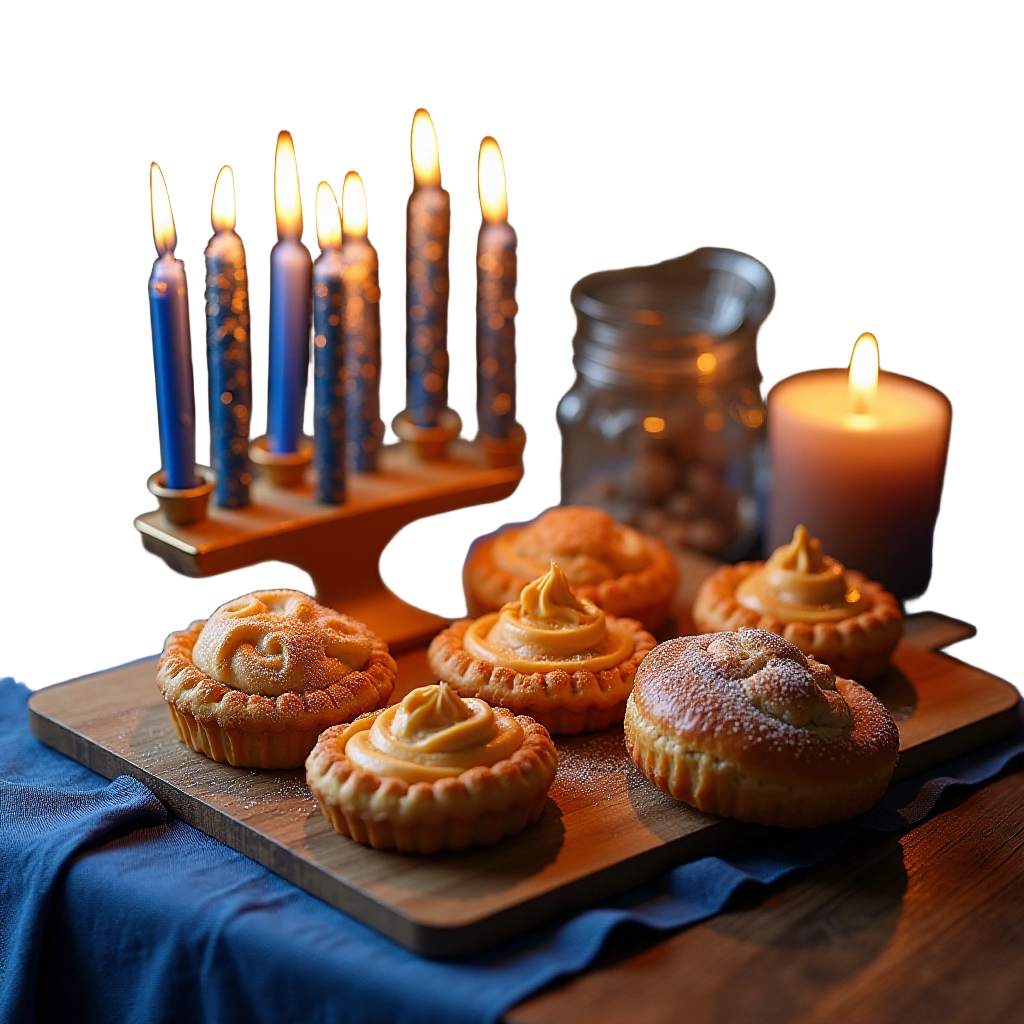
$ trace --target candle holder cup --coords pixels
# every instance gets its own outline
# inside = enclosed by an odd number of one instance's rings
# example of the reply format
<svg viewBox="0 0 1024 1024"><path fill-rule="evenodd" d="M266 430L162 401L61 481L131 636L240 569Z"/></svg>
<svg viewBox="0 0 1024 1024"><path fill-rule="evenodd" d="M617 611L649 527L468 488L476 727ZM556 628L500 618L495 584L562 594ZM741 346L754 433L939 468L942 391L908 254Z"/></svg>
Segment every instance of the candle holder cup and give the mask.
<svg viewBox="0 0 1024 1024"><path fill-rule="evenodd" d="M513 425L507 438L491 437L479 431L476 437L476 441L486 453L489 462L492 466L499 467L521 463L527 440L524 428L518 422Z"/></svg>
<svg viewBox="0 0 1024 1024"><path fill-rule="evenodd" d="M195 469L196 475L202 482L195 487L183 489L174 489L164 486L165 474L163 470L158 471L150 476L147 481L147 488L157 499L160 512L170 524L184 525L199 522L206 517L209 499L216 485L216 477L212 470L206 467L196 465Z"/></svg>
<svg viewBox="0 0 1024 1024"><path fill-rule="evenodd" d="M313 446L311 441L304 437L300 439L297 452L275 453L269 450L267 439L264 435L253 440L250 445L249 453L251 462L260 468L261 473L265 474L272 484L281 488L295 487L302 484L307 470L313 459Z"/></svg>
<svg viewBox="0 0 1024 1024"><path fill-rule="evenodd" d="M444 458L449 443L461 433L462 423L458 413L446 407L438 415L438 424L431 427L423 427L415 424L408 410L404 410L396 416L392 422L392 429L401 440L408 443L421 459L432 461Z"/></svg>

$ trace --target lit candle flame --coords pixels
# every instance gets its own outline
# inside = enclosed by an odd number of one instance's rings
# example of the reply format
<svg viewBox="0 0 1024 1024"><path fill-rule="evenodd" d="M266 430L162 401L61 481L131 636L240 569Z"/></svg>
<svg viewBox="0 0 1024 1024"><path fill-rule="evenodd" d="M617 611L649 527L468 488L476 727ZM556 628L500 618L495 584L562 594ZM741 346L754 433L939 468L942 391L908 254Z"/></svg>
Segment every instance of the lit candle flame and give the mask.
<svg viewBox="0 0 1024 1024"><path fill-rule="evenodd" d="M323 181L318 184L316 196L316 228L319 247L323 251L330 248L339 249L341 244L341 224L336 197L330 185Z"/></svg>
<svg viewBox="0 0 1024 1024"><path fill-rule="evenodd" d="M154 242L159 255L173 254L176 246L176 233L172 210L165 181L160 168L154 161L151 165L151 207Z"/></svg>
<svg viewBox="0 0 1024 1024"><path fill-rule="evenodd" d="M864 333L858 339L853 350L849 366L849 391L853 414L858 415L868 415L873 412L877 387L879 367L879 355L877 341L872 333Z"/></svg>
<svg viewBox="0 0 1024 1024"><path fill-rule="evenodd" d="M426 110L421 108L415 112L411 135L411 148L415 187L440 186L441 182L438 148L435 130L429 114Z"/></svg>
<svg viewBox="0 0 1024 1024"><path fill-rule="evenodd" d="M481 208L484 220L490 223L498 223L507 221L508 213L505 176L501 151L496 141L491 137L485 137L481 143L478 162L478 187Z"/></svg>
<svg viewBox="0 0 1024 1024"><path fill-rule="evenodd" d="M231 166L225 165L220 171L216 180L211 209L211 220L214 231L233 230L236 222L234 181Z"/></svg>
<svg viewBox="0 0 1024 1024"><path fill-rule="evenodd" d="M303 225L297 168L293 143L289 132L281 131L278 137L275 161L275 207L278 236L280 240L288 239L297 240L301 239Z"/></svg>
<svg viewBox="0 0 1024 1024"><path fill-rule="evenodd" d="M343 187L342 206L342 227L345 236L353 236L366 237L368 228L368 214L364 187L359 174L354 171L349 171L346 176Z"/></svg>

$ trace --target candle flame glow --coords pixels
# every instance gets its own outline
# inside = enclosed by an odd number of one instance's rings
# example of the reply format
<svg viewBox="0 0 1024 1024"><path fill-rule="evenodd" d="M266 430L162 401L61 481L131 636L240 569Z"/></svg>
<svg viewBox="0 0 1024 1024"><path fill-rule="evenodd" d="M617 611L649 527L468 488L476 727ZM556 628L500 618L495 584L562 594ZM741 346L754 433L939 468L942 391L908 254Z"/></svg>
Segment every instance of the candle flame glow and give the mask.
<svg viewBox="0 0 1024 1024"><path fill-rule="evenodd" d="M349 171L346 176L343 187L342 206L342 228L345 236L366 237L368 229L368 214L364 187L359 174L354 171Z"/></svg>
<svg viewBox="0 0 1024 1024"><path fill-rule="evenodd" d="M296 161L292 139L289 132L281 131L278 137L275 160L275 208L279 240L289 239L300 240L303 227L302 212Z"/></svg>
<svg viewBox="0 0 1024 1024"><path fill-rule="evenodd" d="M411 150L415 187L440 186L441 182L438 148L435 130L429 114L425 109L420 108L415 113L412 126L411 139Z"/></svg>
<svg viewBox="0 0 1024 1024"><path fill-rule="evenodd" d="M860 336L855 344L850 360L848 383L852 409L854 415L868 415L873 412L877 388L879 368L879 355L877 342L873 334L865 333Z"/></svg>
<svg viewBox="0 0 1024 1024"><path fill-rule="evenodd" d="M501 151L496 141L491 137L485 137L481 142L478 161L478 187L481 208L484 220L490 223L498 223L507 221L508 213L505 176Z"/></svg>
<svg viewBox="0 0 1024 1024"><path fill-rule="evenodd" d="M214 190L211 211L212 226L215 231L234 230L236 219L234 182L232 168L226 164L221 169L217 177Z"/></svg>
<svg viewBox="0 0 1024 1024"><path fill-rule="evenodd" d="M323 181L318 184L316 196L316 228L319 247L323 251L330 248L339 249L341 244L341 224L336 197L330 185Z"/></svg>
<svg viewBox="0 0 1024 1024"><path fill-rule="evenodd" d="M150 176L152 222L154 241L159 255L173 254L176 246L176 233L172 210L165 181L160 166L153 161Z"/></svg>

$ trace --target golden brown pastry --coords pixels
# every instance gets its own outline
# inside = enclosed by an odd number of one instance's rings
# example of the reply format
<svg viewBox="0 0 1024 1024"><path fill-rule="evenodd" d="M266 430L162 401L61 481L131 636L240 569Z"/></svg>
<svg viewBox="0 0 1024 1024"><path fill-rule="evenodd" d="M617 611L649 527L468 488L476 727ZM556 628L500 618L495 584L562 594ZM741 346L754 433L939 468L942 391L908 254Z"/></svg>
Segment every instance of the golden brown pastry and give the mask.
<svg viewBox="0 0 1024 1024"><path fill-rule="evenodd" d="M642 665L628 703L624 726L627 749L640 771L659 788L703 811L768 825L809 827L849 818L868 809L883 795L899 755L899 732L884 705L860 684L835 676L831 670L774 633L762 630L743 629L667 641L650 653Z"/></svg>
<svg viewBox="0 0 1024 1024"><path fill-rule="evenodd" d="M770 630L795 644L801 651L827 663L837 674L867 684L884 672L903 631L903 617L898 600L881 586L823 554L820 542L811 538L803 526L796 527L792 543L778 548L766 562L745 562L719 569L701 585L693 606L693 619L699 631L710 632L746 627Z"/></svg>
<svg viewBox="0 0 1024 1024"><path fill-rule="evenodd" d="M518 717L477 699L464 700L444 683L414 689L397 705L365 715L351 723L326 729L306 761L307 782L326 817L338 832L376 848L421 853L495 843L504 836L514 834L539 817L557 767L557 752L546 730L527 716Z"/></svg>
<svg viewBox="0 0 1024 1024"><path fill-rule="evenodd" d="M614 618L574 591L561 567L553 562L544 576L524 586L517 600L476 620L460 620L434 638L427 652L431 670L465 697L474 696L518 714L528 714L555 735L599 730L621 720L638 665L657 641L634 620Z"/></svg>
<svg viewBox="0 0 1024 1024"><path fill-rule="evenodd" d="M612 616L636 618L649 630L657 630L663 623L679 583L679 572L673 556L659 541L617 523L603 510L579 506L554 507L530 523L505 527L497 533L477 540L470 549L463 571L463 582L469 616L478 616L501 609L506 603L517 600L523 587L547 571L550 561L557 561L580 597L592 602Z"/></svg>
<svg viewBox="0 0 1024 1024"><path fill-rule="evenodd" d="M385 642L360 623L290 589L251 593L220 606L208 620L194 622L187 630L169 635L159 662L157 683L168 705L178 735L189 747L218 761L255 768L300 768L320 733L329 726L348 721L387 702L398 670Z"/></svg>

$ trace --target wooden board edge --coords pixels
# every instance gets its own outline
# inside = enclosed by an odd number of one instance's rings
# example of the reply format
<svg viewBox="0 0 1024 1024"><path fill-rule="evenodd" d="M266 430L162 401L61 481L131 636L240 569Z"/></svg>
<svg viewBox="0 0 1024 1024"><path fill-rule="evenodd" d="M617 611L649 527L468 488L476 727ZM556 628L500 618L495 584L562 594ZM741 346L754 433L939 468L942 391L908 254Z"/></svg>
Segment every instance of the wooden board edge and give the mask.
<svg viewBox="0 0 1024 1024"><path fill-rule="evenodd" d="M346 883L249 826L217 810L29 705L30 727L37 739L109 779L128 774L149 788L170 813L419 955L434 959L453 959L468 955L643 884L684 861L723 850L740 842L753 827L731 819L719 819L712 828L703 828L594 873L582 876L556 890L540 894L505 910L447 927L410 918Z"/></svg>
<svg viewBox="0 0 1024 1024"><path fill-rule="evenodd" d="M329 873L250 826L209 805L93 741L34 706L36 696L114 670L105 670L32 693L28 704L31 730L41 741L110 779L125 773L148 787L174 815L414 952L438 960L465 956L636 887L686 861L726 850L750 835L751 826L727 819L634 856L501 911L448 926L411 918ZM992 676L1006 688L1006 707L957 731L914 746L902 756L893 780L898 780L1005 736L1016 728L1019 693L1011 684Z"/></svg>
<svg viewBox="0 0 1024 1024"><path fill-rule="evenodd" d="M432 959L458 959L514 938L559 918L592 908L599 902L614 897L651 881L666 871L702 857L723 852L737 845L758 827L732 819L719 819L713 827L703 828L590 874L584 875L553 890L477 920L450 927L422 924L420 943L413 951Z"/></svg>
<svg viewBox="0 0 1024 1024"><path fill-rule="evenodd" d="M375 900L358 888L342 882L315 864L301 857L264 834L195 798L112 751L95 743L29 705L30 729L40 741L110 780L125 774L145 785L174 816L265 867L315 896L415 952L421 929L417 923ZM338 900L337 892L344 892L346 899Z"/></svg>
<svg viewBox="0 0 1024 1024"><path fill-rule="evenodd" d="M891 781L897 782L979 748L1011 734L1018 725L1017 700L1013 705L950 733L926 741L901 752L899 760ZM1020 694L1007 682L1008 689L1012 690L1019 700Z"/></svg>

